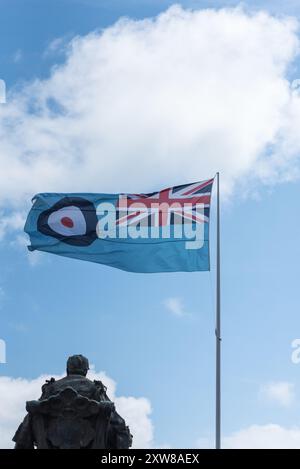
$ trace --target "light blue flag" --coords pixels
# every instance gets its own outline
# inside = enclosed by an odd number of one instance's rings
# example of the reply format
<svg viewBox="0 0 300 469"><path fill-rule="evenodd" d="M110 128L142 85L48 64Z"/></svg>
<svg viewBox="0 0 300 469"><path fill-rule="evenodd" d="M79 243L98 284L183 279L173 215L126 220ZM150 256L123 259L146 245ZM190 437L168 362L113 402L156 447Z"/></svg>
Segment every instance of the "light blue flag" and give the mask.
<svg viewBox="0 0 300 469"><path fill-rule="evenodd" d="M24 229L30 238L31 244L28 248L30 251L37 250L107 265L131 272L145 272L206 271L210 269L209 252L209 226L210 204L213 179L205 181L173 187L149 194L94 194L90 193L74 194L43 193L35 196Z"/></svg>

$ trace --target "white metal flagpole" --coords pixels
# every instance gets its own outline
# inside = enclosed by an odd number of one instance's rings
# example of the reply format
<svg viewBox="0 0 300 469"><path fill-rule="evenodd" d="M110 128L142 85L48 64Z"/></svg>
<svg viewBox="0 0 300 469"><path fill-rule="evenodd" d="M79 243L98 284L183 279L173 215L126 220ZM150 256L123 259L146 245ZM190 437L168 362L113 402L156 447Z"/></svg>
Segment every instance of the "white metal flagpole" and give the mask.
<svg viewBox="0 0 300 469"><path fill-rule="evenodd" d="M217 231L216 262L216 324L215 328L216 344L216 404L215 415L216 419L215 438L215 448L220 450L221 446L221 323L220 282L220 215L219 180L219 171L216 175L217 181L217 220L216 227Z"/></svg>

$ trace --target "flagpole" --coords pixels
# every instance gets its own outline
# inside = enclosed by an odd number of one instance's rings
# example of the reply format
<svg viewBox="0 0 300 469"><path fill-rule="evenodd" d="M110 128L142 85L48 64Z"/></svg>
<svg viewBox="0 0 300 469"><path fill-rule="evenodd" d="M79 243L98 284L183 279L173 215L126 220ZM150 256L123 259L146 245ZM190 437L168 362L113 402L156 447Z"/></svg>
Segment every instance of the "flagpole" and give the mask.
<svg viewBox="0 0 300 469"><path fill-rule="evenodd" d="M215 419L216 417L215 426L216 424L215 433L215 448L220 450L221 446L221 318L220 289L220 211L219 188L219 171L216 175L217 181L217 223L216 227L217 231L217 235L216 258L216 326L215 330L216 342L216 400Z"/></svg>

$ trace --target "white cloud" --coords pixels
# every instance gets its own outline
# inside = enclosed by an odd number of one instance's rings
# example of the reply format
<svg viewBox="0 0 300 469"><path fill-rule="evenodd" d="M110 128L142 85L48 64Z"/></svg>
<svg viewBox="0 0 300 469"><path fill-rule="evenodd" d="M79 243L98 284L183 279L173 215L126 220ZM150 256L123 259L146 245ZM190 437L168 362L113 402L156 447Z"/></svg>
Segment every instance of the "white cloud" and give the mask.
<svg viewBox="0 0 300 469"><path fill-rule="evenodd" d="M268 424L264 425L252 425L229 436L224 438L223 443L223 448L244 449L300 449L300 427L294 427L288 428L275 424Z"/></svg>
<svg viewBox="0 0 300 469"><path fill-rule="evenodd" d="M14 445L11 439L25 415L25 405L26 401L38 398L41 393L41 387L45 380L49 379L49 375L43 375L35 379L29 380L21 378L15 378L4 376L0 377L0 448L10 448ZM115 402L117 411L124 417L130 428L134 436L134 448L144 447L146 448L152 446L153 434L153 428L150 417L151 411L151 405L147 398L123 397L115 396L116 387L116 383L103 372L98 373L91 369L88 376L91 380L95 379L100 380L108 387L108 396ZM53 376L57 379L63 376Z"/></svg>
<svg viewBox="0 0 300 469"><path fill-rule="evenodd" d="M12 239L10 243L11 246L22 249L23 254L25 251L29 264L33 267L34 267L40 264L43 259L45 259L42 252L40 251L33 251L31 252L26 249L28 245L29 244L27 235L24 234L24 233L20 233L13 236L12 235ZM49 258L47 256L47 262L50 262ZM7 231L3 233L7 235L8 229ZM24 223L21 225L24 226ZM0 238L1 240L1 235Z"/></svg>
<svg viewBox="0 0 300 469"><path fill-rule="evenodd" d="M222 448L227 449L300 449L300 427L286 427L272 423L262 425L254 424L244 428L229 435L224 435L222 438ZM199 438L196 444L196 448L214 448L214 443L213 438L205 437L203 438Z"/></svg>
<svg viewBox="0 0 300 469"><path fill-rule="evenodd" d="M232 449L291 449L296 448L300 449L300 426L286 427L273 423L265 424L253 424L247 427L243 428L228 435L223 435L222 442L222 447ZM260 389L260 396L269 401L274 402L285 407L288 407L295 402L294 384L283 381L278 381L265 384ZM214 444L213 439L209 437L203 437L198 439L196 445L200 448L213 448Z"/></svg>
<svg viewBox="0 0 300 469"><path fill-rule="evenodd" d="M70 34L66 34L65 36L56 38L51 40L45 50L43 54L44 59L56 57L66 53L69 42L72 40L72 36Z"/></svg>
<svg viewBox="0 0 300 469"><path fill-rule="evenodd" d="M295 384L283 381L278 382L274 382L268 383L262 386L260 390L260 393L263 398L271 402L274 402L280 405L285 407L289 407L295 400L294 385Z"/></svg>
<svg viewBox="0 0 300 469"><path fill-rule="evenodd" d="M5 214L4 212L0 212L0 240L6 235L11 232L18 231L22 230L24 226L25 220L25 213L17 211L15 211L9 214Z"/></svg>
<svg viewBox="0 0 300 469"><path fill-rule="evenodd" d="M178 297L168 297L170 298L166 298L163 303L167 310L176 316L182 316L186 314L184 308L182 299Z"/></svg>
<svg viewBox="0 0 300 469"><path fill-rule="evenodd" d="M0 107L0 204L14 203L19 211L34 193L42 191L145 191L171 184L188 182L214 175L216 170L221 171L223 187L228 192L236 181L259 177L266 181L288 180L298 176L297 160L300 148L300 96L297 89L292 89L287 79L287 72L298 52L297 22L293 19L276 18L265 13L249 14L240 9L230 9L190 11L174 6L156 18L139 21L124 19L103 31L76 38L69 45L65 63L54 68L48 80L37 80L10 94L9 103Z"/></svg>
<svg viewBox="0 0 300 469"><path fill-rule="evenodd" d="M153 445L152 438L153 440L153 426L150 418L151 410L151 406L149 400L145 398L125 397L117 397L115 400L116 406L120 413L125 419L130 428L131 432L134 435L133 448L147 448Z"/></svg>

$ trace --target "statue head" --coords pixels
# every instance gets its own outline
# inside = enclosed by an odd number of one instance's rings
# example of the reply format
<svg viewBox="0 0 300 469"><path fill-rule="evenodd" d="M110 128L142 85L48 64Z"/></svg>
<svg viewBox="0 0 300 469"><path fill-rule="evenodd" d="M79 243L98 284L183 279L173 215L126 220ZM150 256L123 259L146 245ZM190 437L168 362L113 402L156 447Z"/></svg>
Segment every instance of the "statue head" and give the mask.
<svg viewBox="0 0 300 469"><path fill-rule="evenodd" d="M79 375L86 376L87 373L89 369L89 362L87 358L82 355L73 355L68 358L67 363L67 375Z"/></svg>

